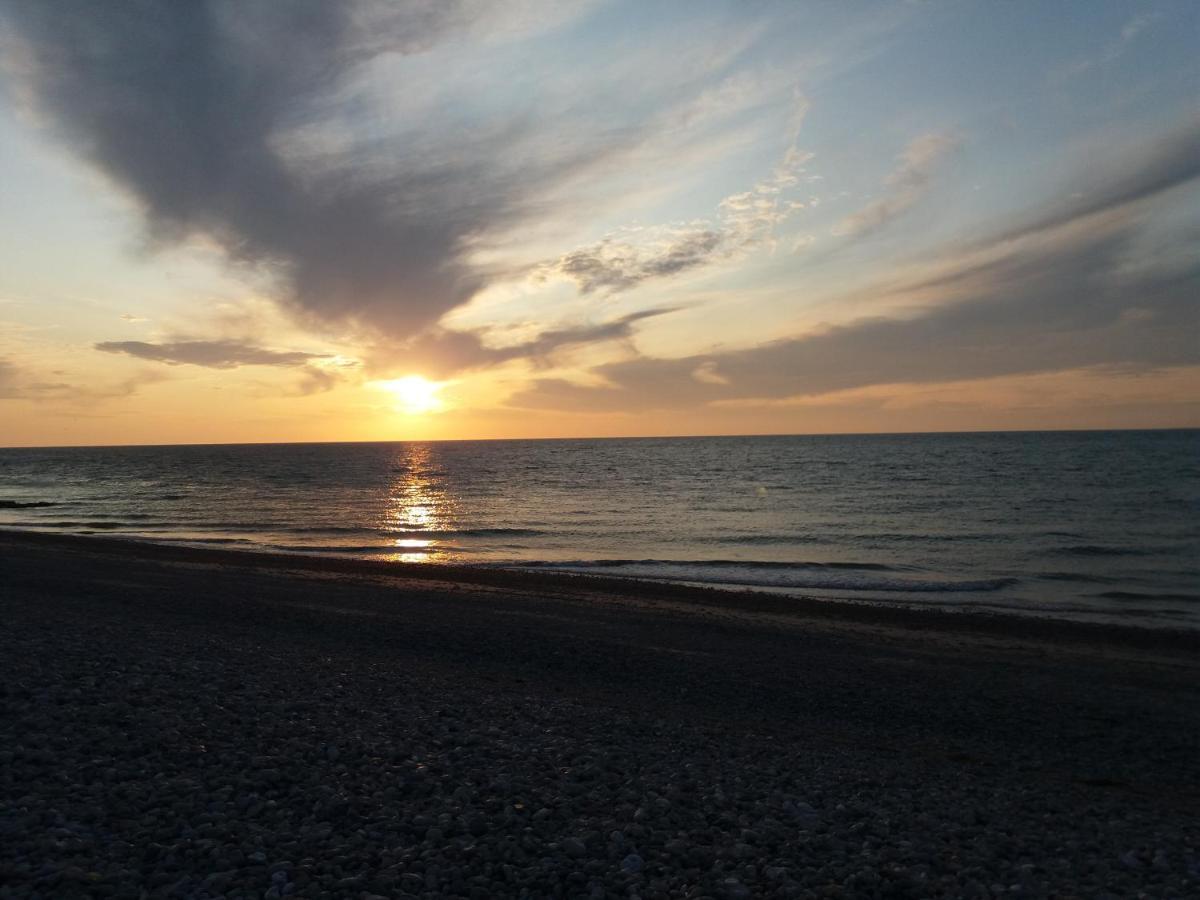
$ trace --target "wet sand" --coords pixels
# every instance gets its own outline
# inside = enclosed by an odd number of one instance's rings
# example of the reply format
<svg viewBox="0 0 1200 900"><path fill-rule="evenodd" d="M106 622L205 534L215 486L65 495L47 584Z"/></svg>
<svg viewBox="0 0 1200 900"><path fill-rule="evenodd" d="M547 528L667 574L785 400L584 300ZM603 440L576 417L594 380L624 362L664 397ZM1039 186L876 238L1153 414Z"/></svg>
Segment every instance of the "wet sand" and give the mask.
<svg viewBox="0 0 1200 900"><path fill-rule="evenodd" d="M155 547L109 540L5 533L0 548L0 896L228 897L499 896L668 897L1189 896L1200 892L1200 636L1191 633L867 607L609 580Z"/></svg>

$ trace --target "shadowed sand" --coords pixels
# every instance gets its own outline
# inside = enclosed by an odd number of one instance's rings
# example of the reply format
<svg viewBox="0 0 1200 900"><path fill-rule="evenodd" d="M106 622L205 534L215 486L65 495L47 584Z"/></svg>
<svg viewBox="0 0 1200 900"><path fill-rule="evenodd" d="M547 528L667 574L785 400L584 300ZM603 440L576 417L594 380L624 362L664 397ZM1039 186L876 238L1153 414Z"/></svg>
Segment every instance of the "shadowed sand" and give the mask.
<svg viewBox="0 0 1200 900"><path fill-rule="evenodd" d="M1187 896L1200 891L1200 851L1194 813L1200 794L1200 658L1197 635L990 616L914 612L608 580L156 547L107 540L4 533L0 549L0 896L362 897L367 896L797 897L814 896Z"/></svg>

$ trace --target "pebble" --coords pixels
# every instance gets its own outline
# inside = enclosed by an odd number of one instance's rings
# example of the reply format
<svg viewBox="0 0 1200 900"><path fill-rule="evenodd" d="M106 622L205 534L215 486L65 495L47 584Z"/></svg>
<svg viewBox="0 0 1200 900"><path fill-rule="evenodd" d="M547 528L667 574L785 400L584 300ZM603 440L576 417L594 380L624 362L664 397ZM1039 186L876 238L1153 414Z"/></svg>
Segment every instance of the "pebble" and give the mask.
<svg viewBox="0 0 1200 900"><path fill-rule="evenodd" d="M507 683L470 674L470 633L445 637L453 667L421 669L419 652L396 656L390 643L373 656L335 638L355 617L329 617L310 630L235 620L226 628L183 616L141 621L123 604L109 619L75 605L49 623L38 608L13 607L0 596L0 885L0 899L177 896L378 900L385 897L787 898L792 897L1200 896L1200 834L1194 820L1144 793L1060 780L1032 743L1015 743L1014 758L987 755L996 675L963 656L952 672L908 666L908 680L978 676L987 714L964 708L962 730L927 736L912 716L863 723L856 712L885 682L823 683L826 693L797 704L826 703L836 740L755 711L763 691L799 691L750 682L738 686L736 665L721 671L744 696L729 709L706 697L703 715L659 699L631 666L631 685L653 697L648 709L572 693L553 678ZM1181 729L1144 744L1146 771L1190 771L1193 756ZM923 742L921 754L899 752L888 741L911 725ZM1040 728L1042 714L1029 705L1007 709L1007 719ZM1091 746L1101 729L1091 722L1076 746L1061 747L1063 759ZM689 693L698 698L724 687L714 680ZM514 667L535 646L513 643ZM1140 762L1116 754L1113 767Z"/></svg>
<svg viewBox="0 0 1200 900"><path fill-rule="evenodd" d="M631 853L624 858L621 863L622 870L630 874L637 874L644 868L644 861L641 856L635 853Z"/></svg>

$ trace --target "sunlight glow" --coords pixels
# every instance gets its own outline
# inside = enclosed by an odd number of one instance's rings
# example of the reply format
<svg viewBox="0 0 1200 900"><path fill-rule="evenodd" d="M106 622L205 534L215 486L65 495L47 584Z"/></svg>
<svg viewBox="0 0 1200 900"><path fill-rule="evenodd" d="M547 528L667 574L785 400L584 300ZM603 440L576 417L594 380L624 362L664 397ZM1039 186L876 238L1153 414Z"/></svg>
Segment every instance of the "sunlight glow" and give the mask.
<svg viewBox="0 0 1200 900"><path fill-rule="evenodd" d="M411 550L419 550L431 548L434 544L433 540L419 539L396 539L395 546Z"/></svg>
<svg viewBox="0 0 1200 900"><path fill-rule="evenodd" d="M419 415L438 411L444 408L444 402L436 395L444 387L445 383L431 381L419 375L411 375L399 379L375 382L375 386L392 393L398 401L397 410L410 415Z"/></svg>

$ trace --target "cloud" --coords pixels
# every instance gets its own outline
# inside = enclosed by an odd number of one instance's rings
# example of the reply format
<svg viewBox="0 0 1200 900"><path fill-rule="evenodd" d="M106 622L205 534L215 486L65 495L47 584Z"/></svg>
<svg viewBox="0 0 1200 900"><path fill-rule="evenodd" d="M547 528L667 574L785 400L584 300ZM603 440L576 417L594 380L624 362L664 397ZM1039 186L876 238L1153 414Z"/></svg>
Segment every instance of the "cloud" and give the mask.
<svg viewBox="0 0 1200 900"><path fill-rule="evenodd" d="M602 291L613 294L630 290L648 281L662 279L736 257L772 242L775 229L805 204L782 195L797 184L813 154L801 152L795 142L809 104L806 98L798 93L793 99L791 143L775 170L747 191L728 196L719 202L715 220L632 229L570 252L538 268L536 277L544 278L556 275L575 282L582 295Z"/></svg>
<svg viewBox="0 0 1200 900"><path fill-rule="evenodd" d="M50 390L60 399L76 402L88 402L133 396L144 386L163 382L169 380L167 376L159 372L143 370L118 381L107 385L93 385L83 386L66 384L49 386Z"/></svg>
<svg viewBox="0 0 1200 900"><path fill-rule="evenodd" d="M190 365L213 369L225 370L246 366L264 366L300 370L301 376L288 393L293 396L308 396L332 390L346 379L350 371L359 367L359 361L342 357L298 351L281 351L258 346L247 341L220 339L216 340L187 340L157 343L134 341L103 342L94 345L97 351L120 354L173 366ZM137 385L147 380L143 375Z"/></svg>
<svg viewBox="0 0 1200 900"><path fill-rule="evenodd" d="M1077 59L1053 71L1050 76L1051 83L1060 83L1081 75L1095 68L1110 65L1122 57L1131 43L1147 28L1162 17L1162 13L1139 13L1126 22L1116 38L1108 42L1097 56Z"/></svg>
<svg viewBox="0 0 1200 900"><path fill-rule="evenodd" d="M843 219L833 229L833 234L856 238L861 238L878 231L914 206L927 192L933 174L940 162L960 145L960 138L944 133L929 133L914 139L904 151L897 166L886 179L887 194Z"/></svg>
<svg viewBox="0 0 1200 900"><path fill-rule="evenodd" d="M537 367L547 366L555 354L565 349L610 341L628 341L634 336L634 325L642 321L671 313L678 309L671 307L638 311L607 322L544 330L531 339L501 346L488 345L483 333L435 328L403 344L376 347L368 368L377 373L418 372L431 377L443 378L456 373L498 365L516 360L530 360Z"/></svg>
<svg viewBox="0 0 1200 900"><path fill-rule="evenodd" d="M193 365L218 369L227 369L243 366L302 366L325 355L297 351L277 351L234 340L196 340L159 343L136 341L103 342L95 344L95 349L109 353L122 354L171 365Z"/></svg>
<svg viewBox="0 0 1200 900"><path fill-rule="evenodd" d="M14 365L3 359L0 359L0 400L7 399L13 399L19 396L18 389L18 370Z"/></svg>
<svg viewBox="0 0 1200 900"><path fill-rule="evenodd" d="M725 385L729 384L729 379L718 372L716 361L709 360L700 364L693 370L691 374L694 379L703 383L712 384Z"/></svg>
<svg viewBox="0 0 1200 900"><path fill-rule="evenodd" d="M1124 25L1120 33L1119 40L1122 44L1126 44L1131 41L1148 26L1161 17L1161 13L1143 13L1135 16Z"/></svg>
<svg viewBox="0 0 1200 900"><path fill-rule="evenodd" d="M678 308L657 308L634 312L605 323L575 326L545 331L537 335L534 339L501 349L497 352L512 358L529 358L537 361L546 359L554 353L564 348L609 341L628 340L633 336L635 323L675 312Z"/></svg>
<svg viewBox="0 0 1200 900"><path fill-rule="evenodd" d="M294 391L296 396L310 396L315 394L327 392L335 388L343 379L343 375L339 371L315 366L306 366L303 376L297 384Z"/></svg>
<svg viewBox="0 0 1200 900"><path fill-rule="evenodd" d="M1135 150L1095 162L1072 190L1064 192L1068 199L1057 199L1034 216L992 239L996 241L1013 240L1091 216L1119 210L1129 205L1145 201L1200 178L1200 116L1194 116L1179 127L1153 141L1140 143Z"/></svg>
<svg viewBox="0 0 1200 900"><path fill-rule="evenodd" d="M60 381L42 381L8 361L0 358L0 400L34 400L42 402L93 402L115 398L132 396L144 385L160 382L167 379L161 373L149 372L140 372L112 384L92 383L82 386Z"/></svg>
<svg viewBox="0 0 1200 900"><path fill-rule="evenodd" d="M549 3L484 4L470 0L415 0L411 2L299 0L190 0L181 3L8 0L3 17L20 48L14 57L18 88L72 149L93 163L141 204L149 240L157 246L199 235L221 247L229 259L273 273L290 308L323 320L348 321L398 336L416 333L471 296L486 282L488 274L468 260L477 239L488 231L510 226L539 208L533 196L638 135L614 134L537 154L530 151L530 124L517 115L467 132L440 133L419 121L386 122L396 133L383 137L354 87L373 64L424 53L453 35L477 36L485 42L506 39L565 17Z"/></svg>
<svg viewBox="0 0 1200 900"><path fill-rule="evenodd" d="M686 229L674 229L654 243L640 246L626 241L607 239L564 255L552 266L558 273L576 282L581 293L586 294L601 290L616 292L628 290L648 280L677 274L707 264L726 241L722 232L703 226Z"/></svg>
<svg viewBox="0 0 1200 900"><path fill-rule="evenodd" d="M798 236L794 240L791 253L796 254L800 254L805 252L815 243L816 239L814 235L806 233Z"/></svg>
<svg viewBox="0 0 1200 900"><path fill-rule="evenodd" d="M1101 179L1081 199L1068 199L1028 217L1026 221L987 240L944 249L944 259L920 271L861 293L906 310L902 316L866 318L744 350L675 359L635 358L598 367L593 374L607 386L591 388L556 379L542 379L510 401L516 407L620 411L693 408L717 402L808 396L875 385L943 382L1096 367L1138 371L1200 364L1200 306L1200 261L1190 252L1199 222L1164 235L1153 214L1157 198L1172 188L1200 193L1200 130L1193 127L1159 138L1139 156L1126 158L1122 166L1097 167Z"/></svg>

